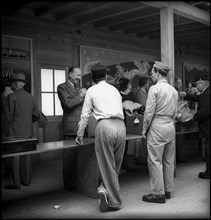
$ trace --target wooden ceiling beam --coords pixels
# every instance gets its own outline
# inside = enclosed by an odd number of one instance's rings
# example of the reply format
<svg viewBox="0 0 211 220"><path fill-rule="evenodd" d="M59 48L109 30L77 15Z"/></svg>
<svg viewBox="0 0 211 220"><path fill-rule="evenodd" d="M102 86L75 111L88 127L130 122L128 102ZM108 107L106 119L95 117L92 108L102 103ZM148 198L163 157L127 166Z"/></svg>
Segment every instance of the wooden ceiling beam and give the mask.
<svg viewBox="0 0 211 220"><path fill-rule="evenodd" d="M146 17L134 18L135 19L130 21L124 22L123 22L112 25L109 27L110 31L114 31L122 29L134 27L140 24L149 24L154 23L155 20L159 20L159 12L157 12L157 13L145 16Z"/></svg>
<svg viewBox="0 0 211 220"><path fill-rule="evenodd" d="M35 16L38 16L39 17L46 14L51 12L60 7L62 7L70 5L72 3L62 2L53 2L49 3L36 9L35 10Z"/></svg>
<svg viewBox="0 0 211 220"><path fill-rule="evenodd" d="M180 1L141 1L140 3L157 8L159 8L159 9L167 7L172 8L174 13L192 20L208 25L210 25L210 13L209 13L206 11L198 8L187 3Z"/></svg>
<svg viewBox="0 0 211 220"><path fill-rule="evenodd" d="M146 15L152 14L158 12L158 10L157 9L145 7L146 8L140 7L142 8L137 8L131 12L127 12L123 14L115 16L110 17L100 20L94 22L94 27L97 28L109 25L114 24L120 23L124 21L125 22L140 18L141 17L148 16Z"/></svg>
<svg viewBox="0 0 211 220"><path fill-rule="evenodd" d="M78 6L72 8L56 14L56 20L62 20L70 17L82 15L82 14L90 12L90 13L95 11L95 10L100 8L103 7L109 3L103 2L78 2Z"/></svg>
<svg viewBox="0 0 211 220"><path fill-rule="evenodd" d="M149 25L140 25L137 27L125 29L124 32L126 34L128 34L140 32L145 32L149 31L158 30L160 29L160 24L159 20L157 21L156 22Z"/></svg>
<svg viewBox="0 0 211 220"><path fill-rule="evenodd" d="M136 31L137 35L137 36L142 37L152 33L155 31L156 31L156 33L160 31L160 25L156 26L155 25L154 29L152 25L148 26L147 24L146 28L147 28L149 29L147 30L144 28L146 27L140 26L136 27L136 29L134 28L135 29L131 31L131 33L135 33ZM175 27L175 29L185 25L189 25L194 23L195 24L194 22L185 22L184 20L184 23L181 22L174 25ZM128 33L130 33L129 30Z"/></svg>
<svg viewBox="0 0 211 220"><path fill-rule="evenodd" d="M107 8L105 7L99 10L94 13L90 14L85 17L80 17L76 19L77 24L81 24L87 22L95 21L110 17L120 15L129 12L133 12L131 11L137 10L137 6L139 9L143 9L147 7L146 5L141 5L137 3L133 2L132 1L129 5L128 2L110 2L112 3L108 3Z"/></svg>

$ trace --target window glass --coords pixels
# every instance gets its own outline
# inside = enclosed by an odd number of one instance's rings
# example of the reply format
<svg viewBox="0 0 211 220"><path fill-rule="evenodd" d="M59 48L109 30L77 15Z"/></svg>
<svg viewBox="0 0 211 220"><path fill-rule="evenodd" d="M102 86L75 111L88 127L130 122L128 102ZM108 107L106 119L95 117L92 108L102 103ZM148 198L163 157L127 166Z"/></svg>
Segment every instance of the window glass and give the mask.
<svg viewBox="0 0 211 220"><path fill-rule="evenodd" d="M57 115L63 115L63 110L61 106L61 102L60 101L57 93L55 93L55 115L59 116Z"/></svg>
<svg viewBox="0 0 211 220"><path fill-rule="evenodd" d="M41 69L41 92L53 92L53 70L51 69Z"/></svg>
<svg viewBox="0 0 211 220"><path fill-rule="evenodd" d="M47 116L53 116L54 114L54 110L53 97L53 93L42 93L42 97L41 95L42 101L42 112Z"/></svg>
<svg viewBox="0 0 211 220"><path fill-rule="evenodd" d="M54 81L55 79L54 86L54 91L57 91L57 86L62 83L64 83L66 79L65 78L65 70L54 70Z"/></svg>

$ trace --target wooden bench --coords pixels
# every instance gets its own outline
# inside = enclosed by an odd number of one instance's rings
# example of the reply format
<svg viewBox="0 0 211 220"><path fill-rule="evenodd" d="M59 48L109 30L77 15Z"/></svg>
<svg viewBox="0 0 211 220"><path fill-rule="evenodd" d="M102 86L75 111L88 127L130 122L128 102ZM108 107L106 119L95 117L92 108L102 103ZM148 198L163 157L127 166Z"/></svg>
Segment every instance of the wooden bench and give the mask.
<svg viewBox="0 0 211 220"><path fill-rule="evenodd" d="M77 167L77 191L85 194L93 198L97 198L98 178L99 176L97 162L95 154L94 142L94 138L84 138L83 143L84 141L84 146L78 146L75 142L74 140L69 140L50 142L42 143L38 143L37 146L36 150L29 151L23 152L11 153L3 154L1 158L5 158L25 155L29 155L55 151L73 148L77 148L78 150ZM137 139L142 138L142 135L128 134L126 136L126 140Z"/></svg>

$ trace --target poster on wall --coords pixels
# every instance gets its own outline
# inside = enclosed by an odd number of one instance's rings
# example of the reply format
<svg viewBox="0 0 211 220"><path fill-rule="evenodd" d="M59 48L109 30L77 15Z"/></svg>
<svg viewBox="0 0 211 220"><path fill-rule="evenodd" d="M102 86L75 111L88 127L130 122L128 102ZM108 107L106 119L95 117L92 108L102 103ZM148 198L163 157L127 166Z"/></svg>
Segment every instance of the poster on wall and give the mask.
<svg viewBox="0 0 211 220"><path fill-rule="evenodd" d="M184 63L184 65L185 87L187 88L188 83L191 82L195 82L199 80L200 79L209 79L210 77L210 66L206 65L198 64Z"/></svg>
<svg viewBox="0 0 211 220"><path fill-rule="evenodd" d="M31 85L32 85L31 81L32 75L31 77L32 72L31 61L31 39L15 36L3 35L2 38L2 66L1 85L2 89L5 96L12 92L10 89L9 77L10 78L12 74L22 73L25 74L26 78L25 90L29 92L30 93L32 92Z"/></svg>
<svg viewBox="0 0 211 220"><path fill-rule="evenodd" d="M101 48L86 46L80 46L80 65L82 69L82 87L88 88L92 85L91 74L91 68L96 64L101 64L106 66L107 70L108 80L112 83L116 81L119 77L125 77L131 80L133 89L136 89L138 86L138 77L144 75L149 74L150 71L154 62L157 58L153 56L149 55L139 54L122 51L113 50L111 49Z"/></svg>

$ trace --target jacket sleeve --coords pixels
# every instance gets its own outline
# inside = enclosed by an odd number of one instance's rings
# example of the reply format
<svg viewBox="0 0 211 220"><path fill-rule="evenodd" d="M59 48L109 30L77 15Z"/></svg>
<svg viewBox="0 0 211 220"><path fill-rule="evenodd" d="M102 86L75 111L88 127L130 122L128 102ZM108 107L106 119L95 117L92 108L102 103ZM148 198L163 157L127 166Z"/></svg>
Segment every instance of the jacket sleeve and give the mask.
<svg viewBox="0 0 211 220"><path fill-rule="evenodd" d="M9 94L6 99L5 108L5 133L7 137L9 134L9 132L11 125L14 112L14 110L15 102L10 94Z"/></svg>
<svg viewBox="0 0 211 220"><path fill-rule="evenodd" d="M147 132L149 128L153 117L155 112L156 103L157 98L156 95L157 97L156 89L152 87L151 87L149 91L144 114L143 125L143 133L146 133Z"/></svg>
<svg viewBox="0 0 211 220"><path fill-rule="evenodd" d="M32 118L33 122L35 122L39 120L41 112L40 114L40 112L37 106L37 104L35 100L34 101L34 96L33 98L33 111Z"/></svg>
<svg viewBox="0 0 211 220"><path fill-rule="evenodd" d="M199 98L199 95L193 94L188 94L183 98L191 101L193 101L198 102Z"/></svg>
<svg viewBox="0 0 211 220"><path fill-rule="evenodd" d="M62 107L70 109L82 103L83 103L84 100L82 96L78 94L76 95L72 93L73 94L69 94L66 89L66 88L63 87L59 85L57 88L58 96L61 102L62 106Z"/></svg>
<svg viewBox="0 0 211 220"><path fill-rule="evenodd" d="M200 97L200 101L197 112L194 114L193 119L196 121L201 121L207 119L209 120L210 112L210 103L209 96L205 95L207 96L202 96Z"/></svg>

